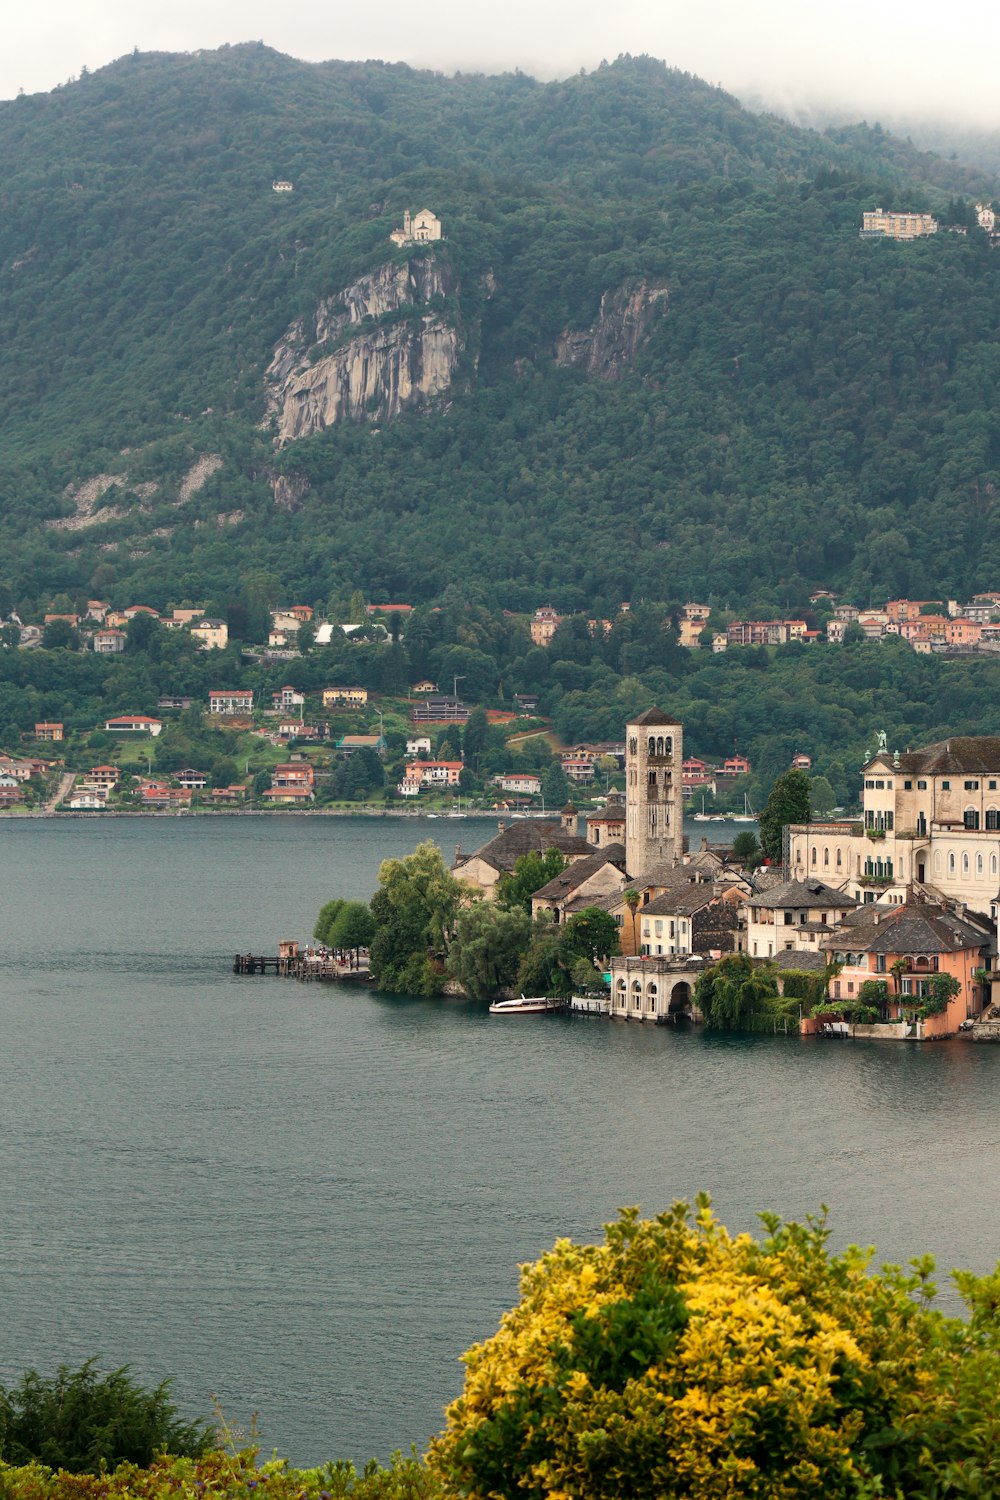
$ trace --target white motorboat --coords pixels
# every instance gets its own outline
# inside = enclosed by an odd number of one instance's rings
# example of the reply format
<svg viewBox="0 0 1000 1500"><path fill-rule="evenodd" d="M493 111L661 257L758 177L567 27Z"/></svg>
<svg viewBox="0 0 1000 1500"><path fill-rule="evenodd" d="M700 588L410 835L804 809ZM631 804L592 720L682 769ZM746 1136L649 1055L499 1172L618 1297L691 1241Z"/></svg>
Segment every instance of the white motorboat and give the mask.
<svg viewBox="0 0 1000 1500"><path fill-rule="evenodd" d="M490 1005L488 1013L502 1015L517 1015L543 1013L559 1011L565 1006L563 1001L546 997L527 997L523 995L514 999L497 1001Z"/></svg>

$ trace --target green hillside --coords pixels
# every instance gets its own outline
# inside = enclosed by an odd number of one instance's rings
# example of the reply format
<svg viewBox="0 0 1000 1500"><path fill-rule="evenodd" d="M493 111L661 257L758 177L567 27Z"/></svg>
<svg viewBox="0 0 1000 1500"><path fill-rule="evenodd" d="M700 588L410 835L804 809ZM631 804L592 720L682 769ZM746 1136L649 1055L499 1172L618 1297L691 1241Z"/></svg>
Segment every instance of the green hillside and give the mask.
<svg viewBox="0 0 1000 1500"><path fill-rule="evenodd" d="M860 211L878 201L967 219L969 194L990 196L992 183L873 128L814 133L744 111L729 95L647 59L626 59L561 83L541 84L521 75L444 77L383 64L303 64L254 45L189 56L135 55L53 92L0 105L0 152L5 165L0 235L3 584L25 604L93 589L151 601L227 597L245 570L265 567L295 594L317 601L358 584L370 594L432 601L450 583L479 586L490 605L613 608L621 598L708 595L734 605L783 606L820 581L918 592L995 585L1000 569L991 528L981 528L1000 466L1000 424L992 398L1000 361L1000 261L977 231L905 246L859 242ZM386 235L406 207L428 203L442 216L457 289L449 315L461 327L467 354L447 400L380 425L341 423L276 455L264 419L264 370L289 323L392 254ZM666 309L617 382L554 363L558 335L593 321L603 294L636 277L655 277L669 289ZM66 488L105 474L96 523L44 526L81 510ZM275 474L309 478L293 515L274 506ZM219 455L209 479L182 504L182 478L205 455ZM272 192L274 178L294 181L294 194Z"/></svg>

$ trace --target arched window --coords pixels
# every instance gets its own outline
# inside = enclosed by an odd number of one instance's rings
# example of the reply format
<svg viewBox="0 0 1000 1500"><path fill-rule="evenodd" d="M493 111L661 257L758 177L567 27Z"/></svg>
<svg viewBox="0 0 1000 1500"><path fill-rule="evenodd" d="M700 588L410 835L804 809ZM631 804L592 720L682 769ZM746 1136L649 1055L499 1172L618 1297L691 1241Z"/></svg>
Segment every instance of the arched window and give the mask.
<svg viewBox="0 0 1000 1500"><path fill-rule="evenodd" d="M814 867L817 863L817 848L814 846L811 853L811 862Z"/></svg>
<svg viewBox="0 0 1000 1500"><path fill-rule="evenodd" d="M824 850L824 867L828 867L830 862L829 847L825 845Z"/></svg>
<svg viewBox="0 0 1000 1500"><path fill-rule="evenodd" d="M656 743L655 738L651 736L648 740L648 754L650 757L655 756L656 750Z"/></svg>
<svg viewBox="0 0 1000 1500"><path fill-rule="evenodd" d="M990 867L991 875L995 876L998 872L998 856L994 853L991 857Z"/></svg>
<svg viewBox="0 0 1000 1500"><path fill-rule="evenodd" d="M956 858L954 852L948 854L948 872L951 876L955 873L956 867Z"/></svg>
<svg viewBox="0 0 1000 1500"><path fill-rule="evenodd" d="M940 874L943 867L943 860L941 850L935 850L933 856L933 865L935 873Z"/></svg>
<svg viewBox="0 0 1000 1500"><path fill-rule="evenodd" d="M841 849L838 847L835 854L836 868L839 870L842 864Z"/></svg>
<svg viewBox="0 0 1000 1500"><path fill-rule="evenodd" d="M983 856L980 852L976 857L976 871L977 877L982 877L984 873L984 863Z"/></svg>
<svg viewBox="0 0 1000 1500"><path fill-rule="evenodd" d="M963 853L962 860L962 870L963 876L967 876L970 871L970 862L968 853Z"/></svg>
<svg viewBox="0 0 1000 1500"><path fill-rule="evenodd" d="M664 753L666 757L671 757L673 752L672 749L672 737L665 737L664 742Z"/></svg>

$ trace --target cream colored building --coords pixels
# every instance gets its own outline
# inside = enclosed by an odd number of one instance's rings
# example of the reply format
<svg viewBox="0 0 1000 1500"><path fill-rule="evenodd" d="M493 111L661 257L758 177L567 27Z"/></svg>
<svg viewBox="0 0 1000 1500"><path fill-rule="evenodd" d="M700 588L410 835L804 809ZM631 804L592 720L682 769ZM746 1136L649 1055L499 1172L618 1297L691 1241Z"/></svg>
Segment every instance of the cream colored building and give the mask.
<svg viewBox="0 0 1000 1500"><path fill-rule="evenodd" d="M928 885L938 893L982 913L990 912L1000 889L1000 737L954 737L917 751L901 753L881 750L863 767L862 822L817 823L788 828L788 868L793 878L817 877L851 893L858 901L903 904L909 885Z"/></svg>
<svg viewBox="0 0 1000 1500"><path fill-rule="evenodd" d="M403 226L392 231L389 237L396 244L400 246L409 243L424 243L442 240L443 235L441 222L431 210L424 208L411 217L409 209L404 211Z"/></svg>
<svg viewBox="0 0 1000 1500"><path fill-rule="evenodd" d="M191 634L199 643L202 649L224 649L228 643L228 627L226 622L218 619L202 619L191 626Z"/></svg>
<svg viewBox="0 0 1000 1500"><path fill-rule="evenodd" d="M746 951L750 957L773 958L790 951L823 954L822 944L856 906L857 901L844 890L837 890L818 879L808 878L804 880L794 879L751 896L746 903Z"/></svg>
<svg viewBox="0 0 1000 1500"><path fill-rule="evenodd" d="M938 231L938 224L931 214L923 213L886 211L880 207L863 213L863 224L860 232L861 238L890 238L902 240L910 240L934 234Z"/></svg>
<svg viewBox="0 0 1000 1500"><path fill-rule="evenodd" d="M327 708L342 704L353 707L361 707L367 705L368 699L368 689L357 687L331 687L323 690L322 695L323 706Z"/></svg>

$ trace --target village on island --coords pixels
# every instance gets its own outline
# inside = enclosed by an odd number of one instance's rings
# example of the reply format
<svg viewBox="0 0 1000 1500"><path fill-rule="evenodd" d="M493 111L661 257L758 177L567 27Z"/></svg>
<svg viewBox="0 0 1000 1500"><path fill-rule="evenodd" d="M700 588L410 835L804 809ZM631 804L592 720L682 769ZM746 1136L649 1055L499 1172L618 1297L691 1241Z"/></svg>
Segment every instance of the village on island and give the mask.
<svg viewBox="0 0 1000 1500"><path fill-rule="evenodd" d="M603 914L613 923L615 952L597 956L606 981L572 997L571 1009L639 1022L701 1021L702 980L738 957L743 981L755 970L773 975L776 994L800 999L792 1028L800 1034L847 1035L898 1040L928 1040L968 1033L973 1040L1000 1040L996 928L1000 917L1000 737L960 737L913 752L889 751L884 736L862 770L862 818L784 825L780 860L761 866L740 843L691 847L684 830L683 724L653 706L625 726L623 793L615 792L583 821L571 802L552 821L502 820L495 835L472 853L456 846L451 871L470 902L493 902L530 859L558 854L558 872L529 893L532 919L556 929ZM313 951L285 942L273 970L301 978L366 978L367 955ZM497 1012L562 1008L556 1004L512 999L493 1005ZM236 973L264 972L265 960L236 957Z"/></svg>

